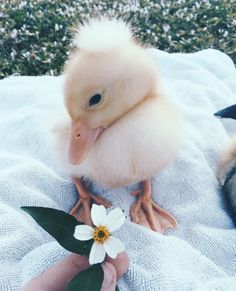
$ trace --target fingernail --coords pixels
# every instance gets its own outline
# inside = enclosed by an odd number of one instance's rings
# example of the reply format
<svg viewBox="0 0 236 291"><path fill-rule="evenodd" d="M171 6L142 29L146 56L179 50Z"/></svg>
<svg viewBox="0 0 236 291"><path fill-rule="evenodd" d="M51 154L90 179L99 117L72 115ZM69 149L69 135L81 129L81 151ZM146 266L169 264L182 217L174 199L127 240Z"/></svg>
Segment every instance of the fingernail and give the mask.
<svg viewBox="0 0 236 291"><path fill-rule="evenodd" d="M115 260L109 257L107 259L108 262L112 264L115 268L117 273L117 278L119 278L121 277L127 272L129 264L129 260L128 256L126 252L119 253Z"/></svg>

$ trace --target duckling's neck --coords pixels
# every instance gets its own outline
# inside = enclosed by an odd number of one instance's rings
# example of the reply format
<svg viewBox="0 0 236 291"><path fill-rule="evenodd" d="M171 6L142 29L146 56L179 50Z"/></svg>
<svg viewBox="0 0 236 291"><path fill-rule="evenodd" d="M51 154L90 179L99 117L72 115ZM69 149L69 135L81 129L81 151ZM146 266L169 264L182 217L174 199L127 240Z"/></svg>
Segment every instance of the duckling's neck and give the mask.
<svg viewBox="0 0 236 291"><path fill-rule="evenodd" d="M111 123L108 127L110 127L117 122L123 119L127 118L128 115L140 110L142 110L143 106L145 106L149 103L151 102L151 103L155 102L155 104L158 100L162 103L165 99L166 101L166 97L163 93L156 91L158 90L154 90L148 94L133 106L125 111L125 112Z"/></svg>

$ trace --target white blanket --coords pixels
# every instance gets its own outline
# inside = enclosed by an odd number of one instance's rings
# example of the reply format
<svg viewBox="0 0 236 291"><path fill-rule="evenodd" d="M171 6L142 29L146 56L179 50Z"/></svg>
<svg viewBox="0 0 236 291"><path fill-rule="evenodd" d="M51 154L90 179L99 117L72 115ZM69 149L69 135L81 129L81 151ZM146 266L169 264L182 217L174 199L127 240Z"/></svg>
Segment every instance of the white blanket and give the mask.
<svg viewBox="0 0 236 291"><path fill-rule="evenodd" d="M180 224L176 230L169 230L164 236L130 222L129 207L134 198L129 195L131 187L113 190L105 189L91 184L91 190L111 200L115 206L121 206L129 217L126 222L116 235L124 241L130 258L129 272L119 281L120 289L136 291L151 290L172 290L176 291L195 290L236 290L236 230L226 209L215 175L218 152L236 129L236 122L230 120L222 121L213 117L213 113L236 102L236 71L232 60L220 51L206 50L192 54L169 54L153 49L149 51L156 60L160 69L164 84L169 91L173 101L183 113L188 122L185 143L175 163L153 178L154 199L162 206L174 214ZM31 205L51 207L68 211L76 201L77 195L70 178L60 167L54 156L49 130L51 121L57 117L56 113L62 104L62 77L12 77L0 81L0 234L0 290L16 290L28 280L46 269L67 254L61 247L26 214L20 210L20 206Z"/></svg>

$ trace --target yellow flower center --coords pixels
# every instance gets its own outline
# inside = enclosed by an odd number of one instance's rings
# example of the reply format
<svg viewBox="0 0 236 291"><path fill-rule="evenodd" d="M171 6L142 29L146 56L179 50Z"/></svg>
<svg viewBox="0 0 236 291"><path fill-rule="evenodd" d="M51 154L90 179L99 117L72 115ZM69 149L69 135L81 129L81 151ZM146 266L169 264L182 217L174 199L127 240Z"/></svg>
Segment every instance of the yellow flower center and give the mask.
<svg viewBox="0 0 236 291"><path fill-rule="evenodd" d="M109 238L110 234L108 230L105 226L101 225L94 229L93 236L94 241L96 241L98 243L102 244Z"/></svg>

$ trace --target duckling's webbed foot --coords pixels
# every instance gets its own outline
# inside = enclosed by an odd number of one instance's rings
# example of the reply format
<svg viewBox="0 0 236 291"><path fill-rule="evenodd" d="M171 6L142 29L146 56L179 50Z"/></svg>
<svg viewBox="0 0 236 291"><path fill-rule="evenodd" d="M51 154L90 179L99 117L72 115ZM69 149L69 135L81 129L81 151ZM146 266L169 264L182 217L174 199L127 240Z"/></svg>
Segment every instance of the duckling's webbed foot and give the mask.
<svg viewBox="0 0 236 291"><path fill-rule="evenodd" d="M142 190L133 192L133 195L138 195L137 200L132 205L130 210L131 212L131 217L133 222L150 228L155 231L162 233L169 228L174 228L177 226L177 222L175 218L169 213L162 208L157 205L152 199L151 190L151 180L147 180L142 182L143 188Z"/></svg>
<svg viewBox="0 0 236 291"><path fill-rule="evenodd" d="M79 193L79 198L77 202L71 210L70 213L72 215L79 221L81 221L88 225L92 226L91 213L91 207L93 203L95 203L99 205L103 205L107 208L111 207L111 202L101 197L96 196L90 193L85 187L81 179L76 177L72 177L72 179Z"/></svg>

